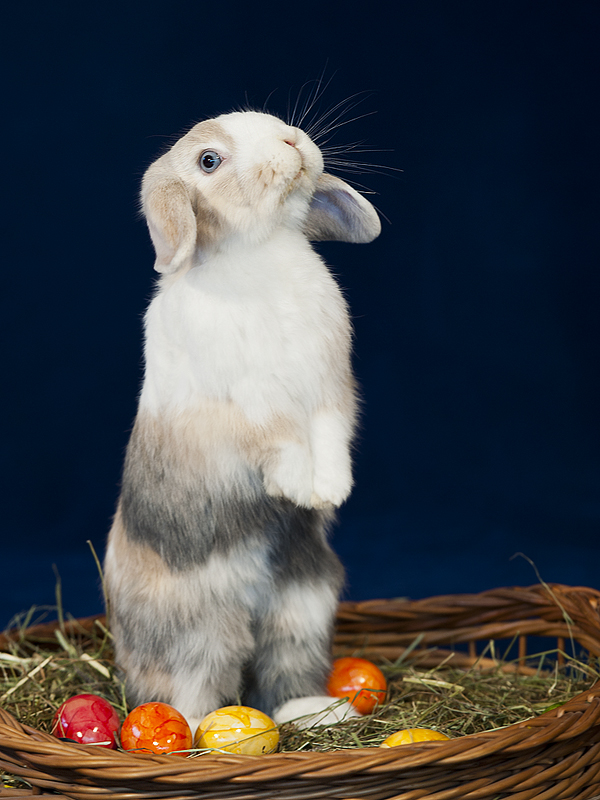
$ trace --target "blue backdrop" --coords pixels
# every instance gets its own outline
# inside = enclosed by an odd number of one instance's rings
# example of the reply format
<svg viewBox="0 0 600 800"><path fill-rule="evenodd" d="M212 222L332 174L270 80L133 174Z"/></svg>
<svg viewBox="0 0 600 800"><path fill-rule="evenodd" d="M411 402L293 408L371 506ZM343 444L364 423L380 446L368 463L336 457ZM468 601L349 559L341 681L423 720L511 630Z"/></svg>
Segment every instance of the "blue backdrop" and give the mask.
<svg viewBox="0 0 600 800"><path fill-rule="evenodd" d="M324 72L331 81L321 100L321 112L359 91L360 104L344 118L366 115L339 128L334 144L366 141L375 151L357 157L399 170L345 175L372 190L385 220L381 237L369 246L333 244L320 248L348 294L356 329L355 368L363 390L364 412L356 456L356 489L342 511L333 542L348 570L347 598L422 596L536 582L534 570L517 552L532 558L545 580L600 587L598 220L598 52L600 7L597 2L397 0L391 3L214 4L181 0L90 4L33 0L4 12L6 31L3 101L3 274L1 304L3 392L0 625L30 605L54 603L55 565L62 579L65 609L78 616L102 609L96 568L86 540L101 554L117 495L121 465L141 378L141 318L154 282L152 249L137 207L138 184L145 168L176 135L198 120L249 103L285 115L304 84Z"/></svg>

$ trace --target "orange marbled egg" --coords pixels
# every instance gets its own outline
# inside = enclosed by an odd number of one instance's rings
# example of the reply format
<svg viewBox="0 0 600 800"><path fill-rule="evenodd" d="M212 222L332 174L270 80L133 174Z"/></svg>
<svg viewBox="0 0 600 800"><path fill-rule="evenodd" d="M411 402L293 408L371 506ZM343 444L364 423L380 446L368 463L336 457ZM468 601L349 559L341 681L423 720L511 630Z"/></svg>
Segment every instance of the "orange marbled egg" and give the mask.
<svg viewBox="0 0 600 800"><path fill-rule="evenodd" d="M192 733L186 720L181 713L168 704L152 701L143 704L133 709L126 718L122 726L120 737L122 748L126 750L136 750L147 751L157 754L166 754L178 751L186 751L192 748L193 742ZM187 752L176 752L177 755L187 756Z"/></svg>

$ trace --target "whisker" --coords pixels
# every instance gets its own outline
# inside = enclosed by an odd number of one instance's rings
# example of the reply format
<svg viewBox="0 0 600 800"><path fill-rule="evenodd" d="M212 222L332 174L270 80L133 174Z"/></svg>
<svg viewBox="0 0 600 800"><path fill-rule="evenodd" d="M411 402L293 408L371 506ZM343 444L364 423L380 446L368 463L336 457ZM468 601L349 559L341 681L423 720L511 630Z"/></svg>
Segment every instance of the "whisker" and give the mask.
<svg viewBox="0 0 600 800"><path fill-rule="evenodd" d="M387 223L391 225L392 223L390 219L378 206L373 203L374 206L379 214Z"/></svg>
<svg viewBox="0 0 600 800"><path fill-rule="evenodd" d="M338 121L347 113L355 108L367 98L365 96L354 102L351 101L367 93L363 92L359 92L341 101L326 111L319 117L311 122L306 131L311 138L318 138L333 129ZM326 128L319 130L322 125L331 117L339 111L339 114L328 122Z"/></svg>
<svg viewBox="0 0 600 800"><path fill-rule="evenodd" d="M349 174L361 175L365 174L380 175L385 175L389 177L399 177L403 170L399 169L389 172L387 171L395 168L389 168L384 166L376 165L372 167L361 165L354 166L338 165L333 165L327 164L327 171Z"/></svg>
<svg viewBox="0 0 600 800"><path fill-rule="evenodd" d="M335 71L325 84L323 84L327 63L320 77L317 82L312 100L307 104L298 122L298 127L302 126L307 116L312 110L327 90L335 75Z"/></svg>
<svg viewBox="0 0 600 800"><path fill-rule="evenodd" d="M337 103L333 106L325 110L320 118L311 123L313 126L326 119L339 110L347 106L349 110L362 102L367 98L360 96L368 94L364 91L360 91L348 96Z"/></svg>
<svg viewBox="0 0 600 800"><path fill-rule="evenodd" d="M339 156L344 154L337 153L332 154L324 154L324 158L328 163L345 164L356 166L385 166L370 162L348 158L340 158ZM402 171L404 170L389 166L388 169Z"/></svg>
<svg viewBox="0 0 600 800"><path fill-rule="evenodd" d="M339 171L359 174L364 173L390 175L394 176L394 173L404 173L403 169L385 165L366 162L324 157L324 161L327 168L333 167Z"/></svg>
<svg viewBox="0 0 600 800"><path fill-rule="evenodd" d="M347 152L358 153L383 152L394 152L392 148L362 148L352 145L345 146L339 145L340 146L328 147L320 147L321 152L324 154L331 155L342 154Z"/></svg>
<svg viewBox="0 0 600 800"><path fill-rule="evenodd" d="M368 153L393 152L390 148L379 148L369 147L366 140L358 140L345 145L330 143L339 129L349 124L377 113L373 111L350 114L373 93L366 91L357 92L334 104L320 113L315 112L334 76L325 81L325 69L316 81L304 83L297 95L291 115L289 124L302 127L306 134L320 147L326 169L355 175L368 174L380 174L397 177L403 170L398 168L370 162L362 162L354 158L346 158L347 155L355 156ZM368 188L351 180L347 180L365 193L372 193Z"/></svg>
<svg viewBox="0 0 600 800"><path fill-rule="evenodd" d="M371 196L377 195L378 193L371 190L366 187L362 184L352 179L345 178L345 182L356 188L360 190L361 194L367 194ZM378 205L371 200L371 204L375 207L378 213L384 220L390 224L392 224L388 216L380 209Z"/></svg>
<svg viewBox="0 0 600 800"><path fill-rule="evenodd" d="M319 77L305 82L301 87L298 93L291 116L289 116L289 125L299 127L301 126L304 119L318 100L326 90L334 76L332 75L324 87L323 84L325 73L327 69L328 61L326 61L325 65ZM315 86L309 91L308 96L303 105L297 123L296 120L296 115L298 111L298 106L305 88L311 84Z"/></svg>
<svg viewBox="0 0 600 800"><path fill-rule="evenodd" d="M306 86L313 82L312 80L310 81L306 81L301 87L298 93L295 101L293 110L289 119L288 123L290 126L299 127L300 123L296 124L295 120L298 107L302 94Z"/></svg>
<svg viewBox="0 0 600 800"><path fill-rule="evenodd" d="M377 111L371 111L346 120L338 121L339 119L331 122L329 126L319 133L315 138L316 141L320 137L351 123L363 118L373 115L377 113Z"/></svg>
<svg viewBox="0 0 600 800"><path fill-rule="evenodd" d="M316 140L322 137L326 133L326 129L330 126L335 126L336 121L343 117L343 114L353 109L357 104L349 105L343 108L339 108L340 104L336 107L328 110L312 121L306 129L307 134ZM328 121L328 119L338 110L339 114Z"/></svg>
<svg viewBox="0 0 600 800"><path fill-rule="evenodd" d="M271 97L277 90L277 88L274 88L268 95L263 105L262 110L263 113L267 113L266 112L267 105Z"/></svg>
<svg viewBox="0 0 600 800"><path fill-rule="evenodd" d="M346 178L344 182L351 185L360 190L361 194L366 194L374 196L380 194L354 179Z"/></svg>
<svg viewBox="0 0 600 800"><path fill-rule="evenodd" d="M340 144L340 145L325 146L325 144L321 144L320 148L322 152L333 152L337 151L346 152L351 150L353 151L367 142L363 140L358 142L352 142L345 145Z"/></svg>

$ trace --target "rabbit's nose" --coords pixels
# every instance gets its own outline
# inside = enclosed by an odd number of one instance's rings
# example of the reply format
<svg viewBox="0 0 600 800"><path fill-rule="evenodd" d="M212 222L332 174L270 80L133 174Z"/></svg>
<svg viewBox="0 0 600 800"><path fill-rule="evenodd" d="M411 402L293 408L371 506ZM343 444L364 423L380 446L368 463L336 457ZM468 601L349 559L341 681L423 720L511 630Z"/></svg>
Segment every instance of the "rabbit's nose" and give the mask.
<svg viewBox="0 0 600 800"><path fill-rule="evenodd" d="M292 147L296 148L299 140L300 135L298 129L291 126L286 126L285 129L281 129L281 136L284 143Z"/></svg>

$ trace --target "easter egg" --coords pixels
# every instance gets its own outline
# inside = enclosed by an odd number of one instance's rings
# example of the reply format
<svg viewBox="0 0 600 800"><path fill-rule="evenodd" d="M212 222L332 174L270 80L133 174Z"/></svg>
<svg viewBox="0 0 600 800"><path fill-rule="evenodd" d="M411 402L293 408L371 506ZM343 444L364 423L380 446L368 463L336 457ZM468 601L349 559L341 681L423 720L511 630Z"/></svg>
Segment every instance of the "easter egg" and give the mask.
<svg viewBox="0 0 600 800"><path fill-rule="evenodd" d="M152 701L141 705L133 709L126 718L121 729L121 747L126 750L141 750L159 754L166 754L178 751L186 751L190 749L193 743L191 731L187 722L181 713L171 706L162 702ZM186 752L177 752L176 755L187 756Z"/></svg>
<svg viewBox="0 0 600 800"><path fill-rule="evenodd" d="M384 702L387 686L386 680L380 669L374 664L366 659L354 657L344 657L335 660L327 684L327 690L330 695L336 697L346 697L361 714L366 714L372 711L377 704Z"/></svg>
<svg viewBox="0 0 600 800"><path fill-rule="evenodd" d="M195 738L195 746L199 748L217 748L232 753L250 755L257 755L275 752L279 739L279 732L274 721L265 714L251 707L235 705L220 708L208 714L199 724Z"/></svg>
<svg viewBox="0 0 600 800"><path fill-rule="evenodd" d="M116 737L120 726L119 718L116 711L109 702L102 697L92 694L82 694L71 697L58 708L52 722L51 731L56 737L70 739L78 743L95 745L111 749L116 749L117 745Z"/></svg>
<svg viewBox="0 0 600 800"><path fill-rule="evenodd" d="M449 740L449 737L437 731L423 728L413 728L398 731L388 737L379 747L388 748L411 743L438 740Z"/></svg>

